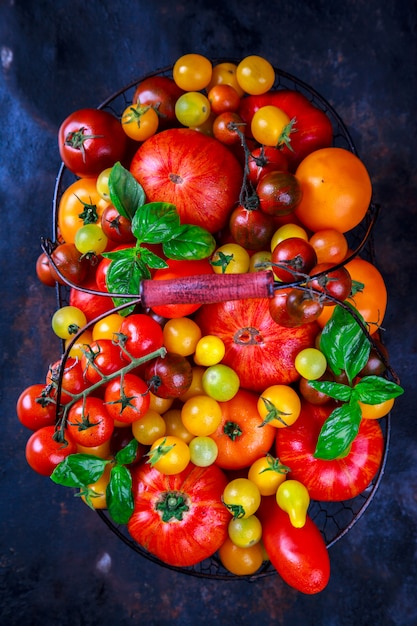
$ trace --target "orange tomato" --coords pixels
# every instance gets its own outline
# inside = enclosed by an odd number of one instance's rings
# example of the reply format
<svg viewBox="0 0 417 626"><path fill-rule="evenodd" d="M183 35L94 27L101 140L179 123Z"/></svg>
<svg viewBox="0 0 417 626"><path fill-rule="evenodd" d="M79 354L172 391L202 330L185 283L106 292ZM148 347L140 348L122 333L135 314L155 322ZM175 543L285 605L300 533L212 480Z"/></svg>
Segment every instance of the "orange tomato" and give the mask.
<svg viewBox="0 0 417 626"><path fill-rule="evenodd" d="M63 239L67 243L74 243L76 231L86 223L96 223L100 225L100 217L105 208L109 206L109 202L105 201L100 195L97 190L95 178L80 178L70 185L64 192L59 203L58 210L58 225L59 231ZM86 218L80 217L84 213Z"/></svg>
<svg viewBox="0 0 417 626"><path fill-rule="evenodd" d="M230 538L227 538L218 551L219 558L224 568L237 575L247 575L254 574L261 566L264 559L264 551L260 542L244 548L236 545L232 542Z"/></svg>
<svg viewBox="0 0 417 626"><path fill-rule="evenodd" d="M301 201L296 209L295 214L302 224L313 232L323 229L334 228L343 233L352 229L362 221L368 209L372 194L372 184L368 173L362 161L347 149L335 147L330 147L316 150L303 159L296 171L296 176L301 185L303 195Z"/></svg>
<svg viewBox="0 0 417 626"><path fill-rule="evenodd" d="M368 325L369 333L374 334L382 324L386 309L387 303L387 289L383 277L377 268L367 260L357 257L345 265L350 274L353 281L358 281L364 285L363 291L359 291L353 296L347 299L361 314ZM323 307L323 311L317 320L322 328L331 317L333 310L333 306Z"/></svg>
<svg viewBox="0 0 417 626"><path fill-rule="evenodd" d="M266 454L270 449L275 438L276 428L268 424L262 425L262 419L257 409L258 395L245 389L240 388L236 395L229 401L219 403L222 411L222 418L217 430L210 435L215 441L218 447L218 455L215 464L224 469L241 469L249 466L258 458Z"/></svg>

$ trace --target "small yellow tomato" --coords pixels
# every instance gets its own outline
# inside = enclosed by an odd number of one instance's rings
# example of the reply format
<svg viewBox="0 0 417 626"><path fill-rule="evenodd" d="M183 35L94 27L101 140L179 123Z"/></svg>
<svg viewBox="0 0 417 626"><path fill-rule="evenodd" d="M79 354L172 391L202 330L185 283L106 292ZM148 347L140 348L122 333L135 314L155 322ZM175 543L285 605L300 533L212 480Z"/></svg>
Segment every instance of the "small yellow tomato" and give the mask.
<svg viewBox="0 0 417 626"><path fill-rule="evenodd" d="M289 470L289 468L280 463L279 459L275 458L272 455L268 454L253 462L248 471L248 478L257 485L262 496L267 496L274 495L281 483L285 481Z"/></svg>
<svg viewBox="0 0 417 626"><path fill-rule="evenodd" d="M222 419L222 411L219 403L214 399L206 395L198 395L187 400L182 407L181 412L181 419L186 429L195 436L206 436L210 435L216 431Z"/></svg>
<svg viewBox="0 0 417 626"><path fill-rule="evenodd" d="M152 106L139 103L133 103L126 107L122 114L121 120L122 128L128 137L136 141L144 141L156 133L159 125L159 117L156 111Z"/></svg>
<svg viewBox="0 0 417 626"><path fill-rule="evenodd" d="M266 389L260 394L257 405L259 414L264 422L269 424L278 428L283 428L292 425L299 417L301 410L301 401L299 396L295 390L288 385L272 385Z"/></svg>
<svg viewBox="0 0 417 626"><path fill-rule="evenodd" d="M152 445L156 439L164 436L166 432L166 422L160 414L152 410L148 410L143 417L132 423L132 434L138 442L144 445Z"/></svg>
<svg viewBox="0 0 417 626"><path fill-rule="evenodd" d="M210 260L212 266L215 273L220 274L228 274L245 273L249 271L250 263L250 255L244 247L235 243L228 243L218 247L213 254Z"/></svg>
<svg viewBox="0 0 417 626"><path fill-rule="evenodd" d="M250 55L241 60L237 67L236 72L237 81L242 89L247 93L253 95L259 95L265 93L271 89L275 81L275 71L269 60L257 55Z"/></svg>
<svg viewBox="0 0 417 626"><path fill-rule="evenodd" d="M247 478L240 478L232 479L226 486L223 493L223 502L234 518L246 518L254 514L260 506L261 500L261 495L257 485Z"/></svg>
<svg viewBox="0 0 417 626"><path fill-rule="evenodd" d="M229 523L228 528L228 534L233 543L238 546L244 548L257 544L261 540L262 534L262 525L259 519L256 515L252 515L246 518L232 518Z"/></svg>
<svg viewBox="0 0 417 626"><path fill-rule="evenodd" d="M310 502L310 497L307 488L299 481L291 479L288 479L279 486L276 495L276 500L279 507L284 511L288 513L291 523L296 528L301 528L305 525L307 513Z"/></svg>
<svg viewBox="0 0 417 626"><path fill-rule="evenodd" d="M217 364L223 359L225 352L225 344L221 339L215 335L204 335L197 343L194 355L194 360L197 365L208 367Z"/></svg>
<svg viewBox="0 0 417 626"><path fill-rule="evenodd" d="M169 319L164 326L163 331L163 335L164 345L169 352L174 352L183 356L189 356L194 353L197 343L201 337L201 330L193 319L186 317Z"/></svg>
<svg viewBox="0 0 417 626"><path fill-rule="evenodd" d="M156 440L152 445L150 450L147 454L149 457L149 463L156 469L162 473L168 475L178 474L184 470L190 461L190 451L188 445L181 439L177 437L167 435Z"/></svg>

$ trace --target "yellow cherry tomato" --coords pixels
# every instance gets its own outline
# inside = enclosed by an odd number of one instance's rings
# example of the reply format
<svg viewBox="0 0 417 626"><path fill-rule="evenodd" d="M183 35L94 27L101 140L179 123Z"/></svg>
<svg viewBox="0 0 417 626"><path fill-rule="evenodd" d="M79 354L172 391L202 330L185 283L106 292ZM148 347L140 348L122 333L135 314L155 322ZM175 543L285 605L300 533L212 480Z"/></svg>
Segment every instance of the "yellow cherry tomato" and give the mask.
<svg viewBox="0 0 417 626"><path fill-rule="evenodd" d="M151 445L159 438L164 436L166 432L166 422L160 414L152 410L148 410L143 417L132 423L132 433L135 439L140 443L144 445Z"/></svg>
<svg viewBox="0 0 417 626"><path fill-rule="evenodd" d="M186 429L195 436L206 436L210 435L216 431L222 419L222 411L219 403L214 399L206 395L197 395L187 400L182 407L181 412L181 419Z"/></svg>
<svg viewBox="0 0 417 626"><path fill-rule="evenodd" d="M181 439L177 437L168 435L159 438L152 444L151 449L147 454L149 458L149 463L155 468L162 473L168 475L178 474L185 469L190 461L190 451L188 445Z"/></svg>
<svg viewBox="0 0 417 626"><path fill-rule="evenodd" d="M290 471L288 467L280 463L279 459L275 458L272 455L268 454L253 462L248 471L248 478L257 485L262 496L267 496L274 495L282 482L286 480L287 474Z"/></svg>
<svg viewBox="0 0 417 626"><path fill-rule="evenodd" d="M185 91L200 91L207 87L211 80L212 76L212 64L209 59L202 55L194 53L184 55L177 59L173 67L173 79L178 86Z"/></svg>
<svg viewBox="0 0 417 626"><path fill-rule="evenodd" d="M290 136L292 129L291 118L281 109L272 105L267 105L260 108L255 112L251 121L251 131L253 136L257 142L266 146L277 147L285 144L290 145Z"/></svg>
<svg viewBox="0 0 417 626"><path fill-rule="evenodd" d="M139 103L133 103L126 107L122 114L121 120L122 128L128 137L136 141L144 141L156 133L159 125L159 117L156 111L152 106Z"/></svg>
<svg viewBox="0 0 417 626"><path fill-rule="evenodd" d="M245 273L249 271L250 263L250 255L244 247L235 243L227 243L217 248L213 254L210 261L211 264L215 273L220 274Z"/></svg>
<svg viewBox="0 0 417 626"><path fill-rule="evenodd" d="M218 363L223 359L225 352L225 344L220 338L215 335L206 335L201 337L197 343L194 355L194 360L197 365L209 367Z"/></svg>
<svg viewBox="0 0 417 626"><path fill-rule="evenodd" d="M256 515L252 515L246 518L232 518L229 523L228 528L228 534L233 543L238 546L244 548L257 544L261 540L262 534L262 525L259 519Z"/></svg>
<svg viewBox="0 0 417 626"><path fill-rule="evenodd" d="M72 345L69 352L69 356L75 358L80 358L83 356L85 348L92 343L93 339L92 331L88 329L82 333L79 337ZM65 340L65 348L67 349L72 341L74 337L70 337Z"/></svg>
<svg viewBox="0 0 417 626"><path fill-rule="evenodd" d="M296 528L301 528L305 525L307 513L310 502L310 498L308 490L301 482L292 479L288 479L279 486L276 495L276 500L279 507L284 511L288 513L291 523Z"/></svg>
<svg viewBox="0 0 417 626"><path fill-rule="evenodd" d="M236 72L237 81L242 89L247 93L253 95L259 95L265 93L271 89L275 81L275 71L269 60L257 55L250 55L241 60L237 67Z"/></svg>
<svg viewBox="0 0 417 626"><path fill-rule="evenodd" d="M301 410L301 401L296 391L288 385L280 385L271 385L261 393L257 403L258 411L263 421L278 428L283 428L292 425L299 417Z"/></svg>
<svg viewBox="0 0 417 626"><path fill-rule="evenodd" d="M99 339L107 339L114 340L117 334L120 330L120 326L125 318L117 313L112 313L98 321L94 324L92 332L93 340L95 341Z"/></svg>
<svg viewBox="0 0 417 626"><path fill-rule="evenodd" d="M242 477L231 480L226 486L223 493L223 502L234 518L246 518L254 514L260 506L261 500L261 495L258 486L253 482L247 478Z"/></svg>
<svg viewBox="0 0 417 626"><path fill-rule="evenodd" d="M163 335L164 345L169 352L174 352L183 356L191 356L195 351L196 346L202 334L200 328L192 318L184 317L169 319L164 326L163 331Z"/></svg>

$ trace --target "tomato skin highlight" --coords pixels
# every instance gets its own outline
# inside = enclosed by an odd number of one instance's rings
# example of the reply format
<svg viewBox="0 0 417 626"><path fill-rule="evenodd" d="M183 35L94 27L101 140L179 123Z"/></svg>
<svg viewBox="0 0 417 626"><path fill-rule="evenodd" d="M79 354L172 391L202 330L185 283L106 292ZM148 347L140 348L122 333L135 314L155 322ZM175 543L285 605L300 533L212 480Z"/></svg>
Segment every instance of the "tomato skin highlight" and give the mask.
<svg viewBox="0 0 417 626"><path fill-rule="evenodd" d="M285 582L295 589L305 594L312 595L320 592L327 586L330 576L330 560L324 539L313 520L307 515L305 525L300 528L296 528L292 525L288 514L277 506L274 495L264 499L258 512L262 525L262 538L265 549L272 564Z"/></svg>
<svg viewBox="0 0 417 626"><path fill-rule="evenodd" d="M132 471L134 502L134 511L128 523L128 531L135 540L152 554L164 562L177 567L192 566L214 554L227 538L230 515L220 498L227 483L226 477L220 469L214 465L206 467L197 467L190 462L185 470L180 473L168 476L162 474L146 462L134 467ZM163 494L168 492L175 494L182 494L187 510L183 511L181 521L175 518L163 522L161 512L155 509Z"/></svg>
<svg viewBox="0 0 417 626"><path fill-rule="evenodd" d="M282 463L291 467L291 478L298 480L306 486L312 499L320 501L344 501L355 497L367 488L379 469L382 459L384 443L383 435L379 423L374 420L362 420L358 433L351 445L349 453L343 458L332 460L324 460L313 457L319 433L324 422L335 407L333 403L322 405L314 405L304 401L302 405L301 412L295 424L287 429L281 429L277 432L276 441L276 453Z"/></svg>

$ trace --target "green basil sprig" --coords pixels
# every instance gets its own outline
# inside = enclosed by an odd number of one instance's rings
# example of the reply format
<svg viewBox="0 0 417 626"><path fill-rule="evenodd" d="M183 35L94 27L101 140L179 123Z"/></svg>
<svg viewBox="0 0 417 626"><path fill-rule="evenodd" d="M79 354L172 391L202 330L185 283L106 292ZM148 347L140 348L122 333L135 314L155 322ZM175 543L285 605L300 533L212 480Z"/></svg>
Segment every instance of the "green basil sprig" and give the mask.
<svg viewBox="0 0 417 626"><path fill-rule="evenodd" d="M332 316L323 329L320 341L320 348L326 357L330 369L337 376L345 371L349 384L326 381L307 381L312 388L322 392L343 404L334 409L324 424L319 435L314 456L321 459L332 460L346 453L358 432L362 417L359 401L368 404L378 404L392 398L396 398L404 392L401 386L380 376L366 376L355 383L355 378L367 363L372 343L364 330L366 324L357 310L346 303L346 307L336 305Z"/></svg>
<svg viewBox="0 0 417 626"><path fill-rule="evenodd" d="M163 202L145 202L146 198L142 187L131 174L120 163L116 163L111 170L109 178L109 192L111 201L120 214L131 221L131 227L136 243L133 247L101 254L112 261L106 277L106 285L109 292L118 295L113 297L114 306L127 304L132 297L139 295L140 281L151 278L151 270L164 268L168 266L165 260L149 249L145 244L161 244L164 255L172 260L197 260L207 258L212 254L216 246L215 240L210 232L197 225L181 224L179 214L174 204ZM134 305L121 311L121 315L128 315L133 311Z"/></svg>
<svg viewBox="0 0 417 626"><path fill-rule="evenodd" d="M69 455L66 459L57 465L51 475L51 479L57 484L80 489L79 495L84 496L88 505L94 509L92 502L95 494L89 486L97 481L102 475L107 465L111 462L110 479L106 491L107 508L112 519L119 524L127 524L133 512L134 506L132 492L132 479L130 471L126 466L133 462L137 453L138 443L134 438L126 447L116 453L114 460L103 459L92 455L79 453Z"/></svg>

